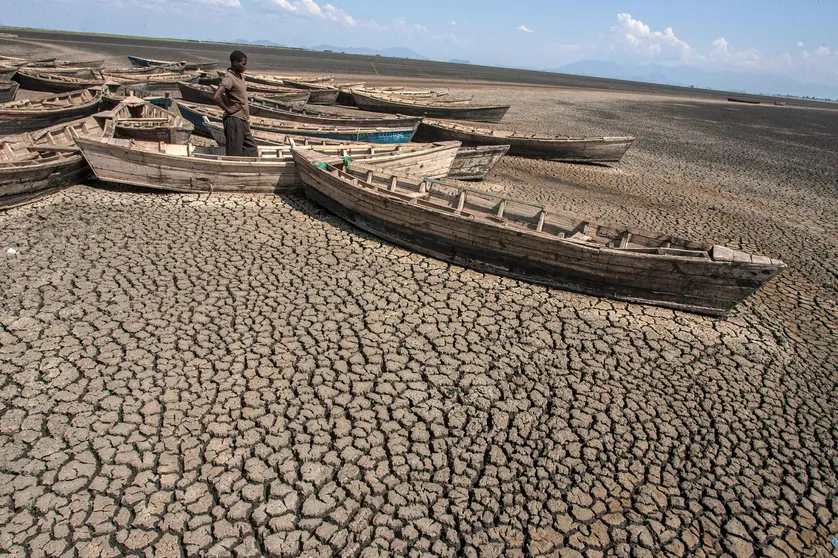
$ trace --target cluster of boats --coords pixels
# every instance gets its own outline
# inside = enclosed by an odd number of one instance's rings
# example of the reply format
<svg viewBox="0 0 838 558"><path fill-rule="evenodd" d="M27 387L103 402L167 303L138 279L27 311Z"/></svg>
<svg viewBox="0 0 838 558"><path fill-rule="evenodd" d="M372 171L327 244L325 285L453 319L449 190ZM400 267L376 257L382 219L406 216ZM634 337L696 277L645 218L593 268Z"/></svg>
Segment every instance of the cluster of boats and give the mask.
<svg viewBox="0 0 838 558"><path fill-rule="evenodd" d="M781 261L709 244L577 218L538 205L494 195L444 179L481 180L505 154L562 161L618 162L635 138L631 137L576 138L502 131L476 125L471 121L499 121L510 107L473 105L471 100L448 100L448 92L366 87L362 84L334 84L332 79L247 75L253 136L258 145L257 157L226 157L221 111L210 100L219 76L210 76L200 64L129 57L136 68L107 72L107 79L94 82L69 70L101 71L91 67L18 64L12 78L25 88L40 86L29 77L48 74L57 83L83 83L80 88L38 100L13 100L0 104L0 209L28 203L95 174L100 180L179 192L304 192L313 200L361 228L393 242L445 260L496 273L585 293L721 316L784 266ZM351 101L359 110L340 114L310 103L313 95L320 105ZM215 139L217 147L200 147L190 142L192 133ZM161 84L178 88L180 99L158 94Z"/></svg>

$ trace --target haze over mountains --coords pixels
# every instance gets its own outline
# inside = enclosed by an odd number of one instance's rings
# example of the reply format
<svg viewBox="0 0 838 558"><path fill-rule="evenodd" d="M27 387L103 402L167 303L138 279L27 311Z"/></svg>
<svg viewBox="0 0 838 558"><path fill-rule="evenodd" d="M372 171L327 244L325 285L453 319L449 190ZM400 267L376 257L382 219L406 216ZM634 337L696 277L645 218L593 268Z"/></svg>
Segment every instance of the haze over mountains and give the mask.
<svg viewBox="0 0 838 558"><path fill-rule="evenodd" d="M713 72L689 66L666 66L658 64L637 64L598 60L586 60L551 68L544 68L495 65L500 67L578 75L662 84L771 95L811 96L827 99L838 99L838 88L816 83L803 83L781 75L723 71ZM383 49L360 47L344 47L333 45L323 44L307 48L316 51L329 51L340 53L374 56L395 57L422 60L431 59L405 47L391 47ZM286 46L267 40L250 41L237 38L236 43L281 47ZM447 62L463 64L471 64L468 60L452 59Z"/></svg>

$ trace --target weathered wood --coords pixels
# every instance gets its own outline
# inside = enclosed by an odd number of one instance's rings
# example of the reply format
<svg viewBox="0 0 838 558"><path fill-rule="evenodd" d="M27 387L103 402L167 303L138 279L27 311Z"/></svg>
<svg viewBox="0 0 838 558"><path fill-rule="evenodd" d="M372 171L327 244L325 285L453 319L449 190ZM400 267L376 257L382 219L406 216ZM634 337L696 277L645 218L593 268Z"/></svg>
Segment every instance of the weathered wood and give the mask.
<svg viewBox="0 0 838 558"><path fill-rule="evenodd" d="M502 200L491 194L469 189L461 200L463 189L442 183L399 179L395 190L385 188L393 178L375 174L372 186L356 179L368 172L363 164L353 164L348 171L339 163L320 164L324 156L314 151L293 150L306 195L330 210L367 231L394 242L441 259L496 273L578 292L714 315L724 314L786 265L780 261L735 251L731 262L715 258L716 246L626 227L585 222L571 215L545 210L542 206L511 200ZM632 235L624 248L610 247L626 230ZM581 233L586 227L591 236L585 238Z"/></svg>
<svg viewBox="0 0 838 558"><path fill-rule="evenodd" d="M288 87L296 89L307 90L310 95L307 103L317 105L334 105L340 91L335 87L319 83L291 80L293 79L283 79L283 84Z"/></svg>
<svg viewBox="0 0 838 558"><path fill-rule="evenodd" d="M509 105L479 105L465 104L457 101L453 102L447 101L424 102L399 99L382 95L369 95L353 90L352 94L357 106L362 110L438 118L443 118L489 122L499 122L509 109Z"/></svg>
<svg viewBox="0 0 838 558"><path fill-rule="evenodd" d="M102 96L102 89L94 91L85 89L37 100L31 99L24 99L13 101L0 105L0 136L34 130L91 115L98 111L100 100Z"/></svg>
<svg viewBox="0 0 838 558"><path fill-rule="evenodd" d="M77 183L90 175L91 171L75 143L77 137L90 137L94 138L113 133L112 123L108 120L95 117L88 117L31 132L0 138L0 209L5 209L34 201L67 186Z"/></svg>
<svg viewBox="0 0 838 558"><path fill-rule="evenodd" d="M262 103L256 103L257 114L252 115L292 122L330 126L369 127L367 126L382 128L389 127L402 128L417 125L423 119L420 117L409 117L357 111L350 115L336 115L307 105L305 108L297 108L293 106L276 103L269 105ZM220 108L212 106L197 106L188 104L185 110L199 113L212 119L221 120L223 114Z"/></svg>
<svg viewBox="0 0 838 558"><path fill-rule="evenodd" d="M309 93L305 91L292 91L285 93L277 93L273 94L272 99L263 98L258 96L248 96L249 108L252 115L257 116L261 113L270 112L277 108L281 109L288 105L301 106L307 102ZM212 99L217 87L180 82L177 84L182 98L186 101L216 106ZM276 106L279 102L288 104Z"/></svg>
<svg viewBox="0 0 838 558"><path fill-rule="evenodd" d="M15 100L16 94L19 87L19 84L15 82L0 82L0 103L6 103Z"/></svg>
<svg viewBox="0 0 838 558"><path fill-rule="evenodd" d="M510 145L508 154L527 157L569 162L618 162L636 139L632 136L608 137L575 137L522 133L477 127L473 125L425 118L415 136L418 141L459 141L468 146L493 145Z"/></svg>
<svg viewBox="0 0 838 558"><path fill-rule="evenodd" d="M178 62L152 59L136 56L128 55L129 62L134 66L142 67L165 66L170 66L174 64L178 64L182 65L183 69L188 71L203 70L208 70L213 68L217 65L217 61L198 61L190 62L184 61Z"/></svg>
<svg viewBox="0 0 838 558"><path fill-rule="evenodd" d="M493 146L461 147L449 173L449 178L453 178L463 180L483 180L485 177L500 160L508 149L507 145Z"/></svg>
<svg viewBox="0 0 838 558"><path fill-rule="evenodd" d="M91 88L99 88L104 84L106 80L104 76L100 74L95 78L84 78L45 73L41 73L24 68L19 68L13 79L19 83L25 89L38 91L62 93Z"/></svg>
<svg viewBox="0 0 838 558"><path fill-rule="evenodd" d="M161 141L174 144L186 144L195 128L191 123L179 115L156 106L149 102L136 97L127 97L114 109L113 114L115 137L135 139L147 141Z"/></svg>
<svg viewBox="0 0 838 558"><path fill-rule="evenodd" d="M254 106L251 102L251 117L249 121L251 130L259 130L288 135L318 137L350 142L389 143L408 143L415 132L418 122L412 125L408 124L399 127L391 126L382 127L374 126L335 126L300 123L261 117L253 115ZM209 132L203 129L203 116L220 122L219 115L220 111L210 110L194 105L186 103L178 103L181 115L206 134Z"/></svg>

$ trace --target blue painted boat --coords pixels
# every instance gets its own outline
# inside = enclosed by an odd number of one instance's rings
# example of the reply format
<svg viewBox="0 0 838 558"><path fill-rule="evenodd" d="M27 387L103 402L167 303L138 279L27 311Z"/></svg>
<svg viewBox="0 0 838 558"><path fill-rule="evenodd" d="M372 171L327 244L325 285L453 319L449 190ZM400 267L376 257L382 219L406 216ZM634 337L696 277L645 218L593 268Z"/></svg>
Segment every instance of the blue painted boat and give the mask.
<svg viewBox="0 0 838 558"><path fill-rule="evenodd" d="M415 122L402 127L384 127L362 126L355 127L335 126L324 126L251 116L250 125L253 130L260 130L289 135L324 138L344 141L374 143L380 144L407 143L411 140L420 123ZM204 129L202 117L207 116L211 121L222 122L222 109L206 105L197 105L178 101L177 105L181 115L195 126L194 132L207 137L211 137L208 132Z"/></svg>

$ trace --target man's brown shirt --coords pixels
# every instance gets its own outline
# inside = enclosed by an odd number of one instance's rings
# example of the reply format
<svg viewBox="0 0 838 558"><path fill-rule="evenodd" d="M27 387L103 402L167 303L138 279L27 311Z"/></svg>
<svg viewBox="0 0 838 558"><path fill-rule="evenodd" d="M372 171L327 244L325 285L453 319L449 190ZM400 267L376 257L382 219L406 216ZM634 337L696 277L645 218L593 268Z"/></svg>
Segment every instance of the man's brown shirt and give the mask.
<svg viewBox="0 0 838 558"><path fill-rule="evenodd" d="M245 121L249 121L249 113L246 83L243 77L235 73L232 69L228 69L226 74L222 79L219 86L225 90L226 97L225 101L229 107L235 111L229 116L237 117Z"/></svg>

